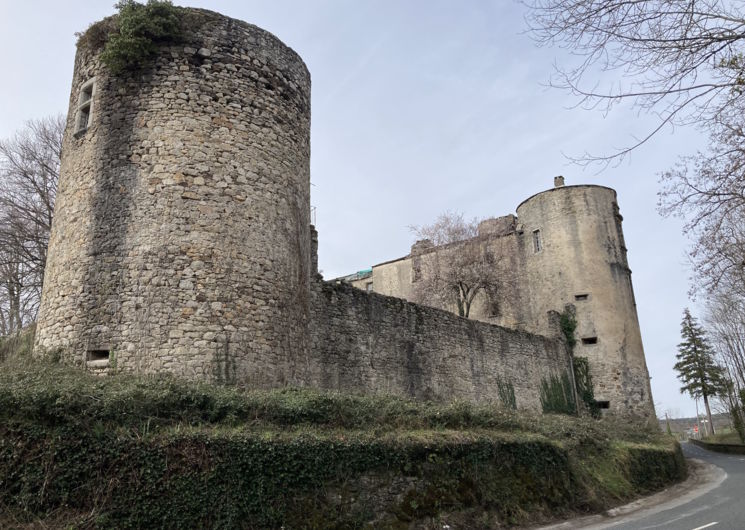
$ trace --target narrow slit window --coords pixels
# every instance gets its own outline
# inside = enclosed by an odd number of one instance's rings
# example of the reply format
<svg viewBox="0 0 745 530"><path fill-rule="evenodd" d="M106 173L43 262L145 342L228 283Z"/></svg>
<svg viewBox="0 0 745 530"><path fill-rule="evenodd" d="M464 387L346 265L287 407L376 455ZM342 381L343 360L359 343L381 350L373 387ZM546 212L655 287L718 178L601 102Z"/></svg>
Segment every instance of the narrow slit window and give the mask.
<svg viewBox="0 0 745 530"><path fill-rule="evenodd" d="M595 337L585 337L581 339L583 345L590 345L597 344L599 338Z"/></svg>
<svg viewBox="0 0 745 530"><path fill-rule="evenodd" d="M91 124L92 116L93 97L95 93L95 79L91 79L82 85L80 90L76 115L76 123L75 132L80 133L86 131Z"/></svg>
<svg viewBox="0 0 745 530"><path fill-rule="evenodd" d="M578 301L584 301L588 300L589 296L589 294L579 294L575 295L575 300Z"/></svg>
<svg viewBox="0 0 745 530"><path fill-rule="evenodd" d="M537 229L532 232L533 236L533 239L534 253L537 253L541 251L543 246L542 243L541 233L539 229Z"/></svg>

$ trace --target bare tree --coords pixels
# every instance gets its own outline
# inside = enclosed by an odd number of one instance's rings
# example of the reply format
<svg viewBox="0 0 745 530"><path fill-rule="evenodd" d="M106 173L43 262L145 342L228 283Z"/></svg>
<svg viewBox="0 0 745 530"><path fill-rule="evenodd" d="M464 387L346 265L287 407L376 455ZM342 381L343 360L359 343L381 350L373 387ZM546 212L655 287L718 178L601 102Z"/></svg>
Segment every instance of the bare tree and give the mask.
<svg viewBox="0 0 745 530"><path fill-rule="evenodd" d="M745 6L740 2L715 0L524 0L529 9L527 19L532 34L539 44L560 46L569 49L578 62L571 65L557 67L552 84L578 95L581 106L609 111L621 101L629 101L640 110L656 116L659 120L653 129L630 145L611 154L600 156L586 155L578 161L618 162L636 147L646 142L667 125L696 125L708 131L726 109L743 108L743 81L745 69ZM600 77L610 77L612 82L601 84Z"/></svg>
<svg viewBox="0 0 745 530"><path fill-rule="evenodd" d="M730 292L720 291L709 296L706 307L706 325L720 362L727 370L735 386L736 393L745 388L745 299Z"/></svg>
<svg viewBox="0 0 745 530"><path fill-rule="evenodd" d="M498 266L498 257L490 250L486 240L478 237L478 218L467 222L461 214L449 212L443 214L431 225L410 227L420 240L414 248L418 249L413 257L414 267L414 299L424 304L451 310L456 308L459 315L468 318L474 301L479 294L485 294L489 299L495 300L500 287L500 280Z"/></svg>
<svg viewBox="0 0 745 530"><path fill-rule="evenodd" d="M693 242L689 254L694 265L695 282L692 291L715 292L721 285L745 297L745 108L725 109L714 121L709 151L683 158L677 166L662 175L663 188L660 193L659 207L662 214L679 216L686 220L684 230Z"/></svg>
<svg viewBox="0 0 745 530"><path fill-rule="evenodd" d="M0 332L6 334L16 331L26 324L35 319L41 292L48 240L51 227L59 173L62 139L65 123L63 115L29 122L11 138L0 141Z"/></svg>
<svg viewBox="0 0 745 530"><path fill-rule="evenodd" d="M557 68L551 83L578 96L581 106L609 111L617 104L628 101L640 111L655 116L658 120L652 129L618 151L600 155L587 153L574 159L581 163L599 162L603 164L619 162L635 148L648 141L665 126L695 126L710 137L707 151L682 158L676 166L662 175L663 188L660 194L660 213L686 218L685 230L693 243L690 253L695 275L692 291L714 289L723 278L745 277L745 228L742 221L745 210L745 134L745 3L722 0L524 0L529 9L527 19L533 35L541 45L560 45L570 50L578 62Z"/></svg>
<svg viewBox="0 0 745 530"><path fill-rule="evenodd" d="M725 393L719 398L730 417L741 439L745 442L745 412L740 395L745 389L745 299L729 290L721 289L710 294L706 307L706 323L713 346L717 353L718 360L727 373L728 384Z"/></svg>

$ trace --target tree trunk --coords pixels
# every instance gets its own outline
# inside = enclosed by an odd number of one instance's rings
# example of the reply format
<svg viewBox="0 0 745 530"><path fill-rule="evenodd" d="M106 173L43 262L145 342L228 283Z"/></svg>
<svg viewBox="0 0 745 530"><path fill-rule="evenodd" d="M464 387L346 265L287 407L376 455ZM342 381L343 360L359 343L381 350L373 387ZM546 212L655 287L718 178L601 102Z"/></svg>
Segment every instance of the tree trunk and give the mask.
<svg viewBox="0 0 745 530"><path fill-rule="evenodd" d="M710 434L713 435L715 434L714 424L713 423L710 409L709 402L707 394L703 394L703 398L707 415L708 422L710 427Z"/></svg>

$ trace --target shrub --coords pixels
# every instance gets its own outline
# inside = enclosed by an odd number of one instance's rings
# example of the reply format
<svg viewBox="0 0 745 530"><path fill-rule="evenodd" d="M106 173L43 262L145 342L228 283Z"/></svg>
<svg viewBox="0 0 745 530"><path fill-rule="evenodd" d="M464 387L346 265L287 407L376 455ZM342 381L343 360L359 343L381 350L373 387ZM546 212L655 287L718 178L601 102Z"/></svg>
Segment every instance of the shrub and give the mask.
<svg viewBox="0 0 745 530"><path fill-rule="evenodd" d="M590 371L589 362L586 357L573 357L573 367L578 396L582 401L592 417L599 418L601 414L598 404L594 397L594 385Z"/></svg>
<svg viewBox="0 0 745 530"><path fill-rule="evenodd" d="M498 376L496 380L499 400L503 407L512 410L517 410L517 403L513 384L510 380L504 381Z"/></svg>
<svg viewBox="0 0 745 530"><path fill-rule="evenodd" d="M168 0L149 0L145 5L131 0L123 0L114 5L118 10L118 16L110 17L92 25L85 33L79 35L78 46L88 46L94 49L104 46L100 58L113 74L117 75L130 70L135 70L147 64L157 52L158 46L162 44L178 42L182 39L183 33L182 17L184 10L173 5Z"/></svg>
<svg viewBox="0 0 745 530"><path fill-rule="evenodd" d="M680 450L652 429L620 421L533 414L468 403L424 403L388 396L368 396L300 389L261 391L182 381L171 377L148 377L120 374L102 379L65 366L30 362L24 365L4 365L0 373L0 527L17 527L37 519L52 527L111 528L314 528L405 527L409 522L456 513L465 518L457 527L473 527L488 518L492 528L567 510L599 509L635 495L634 462L647 458L646 446L655 452L656 472L641 472L641 491L685 473L675 454ZM637 441L641 452L632 455L628 445L618 445L613 438Z"/></svg>
<svg viewBox="0 0 745 530"><path fill-rule="evenodd" d="M0 337L0 363L13 361L18 362L24 362L30 358L33 348L35 332L35 324L32 324L19 332L9 335Z"/></svg>
<svg viewBox="0 0 745 530"><path fill-rule="evenodd" d="M560 327L563 335L570 350L573 350L576 344L575 332L577 327L577 321L575 315L570 309L569 305L560 315Z"/></svg>
<svg viewBox="0 0 745 530"><path fill-rule="evenodd" d="M540 395L540 399L542 407L544 413L576 414L577 410L575 397L573 387L568 374L565 372L560 376L553 374L547 379L543 378L541 382Z"/></svg>

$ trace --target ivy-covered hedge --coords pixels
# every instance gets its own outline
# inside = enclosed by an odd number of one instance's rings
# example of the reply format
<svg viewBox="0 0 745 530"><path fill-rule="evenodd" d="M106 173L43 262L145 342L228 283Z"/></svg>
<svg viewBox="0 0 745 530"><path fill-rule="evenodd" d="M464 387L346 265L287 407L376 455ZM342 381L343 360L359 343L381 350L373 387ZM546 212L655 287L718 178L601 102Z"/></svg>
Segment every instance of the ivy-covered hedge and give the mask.
<svg viewBox="0 0 745 530"><path fill-rule="evenodd" d="M604 508L683 477L686 470L677 446L638 424L626 432L618 425L556 415L532 416L506 409L456 404L417 403L390 397L368 397L299 390L253 392L163 378L119 376L102 379L53 365L40 369L3 369L0 386L0 526L19 527L40 520L48 527L111 528L359 528L367 524L385 528L402 528L427 520L458 527L494 527Z"/></svg>

